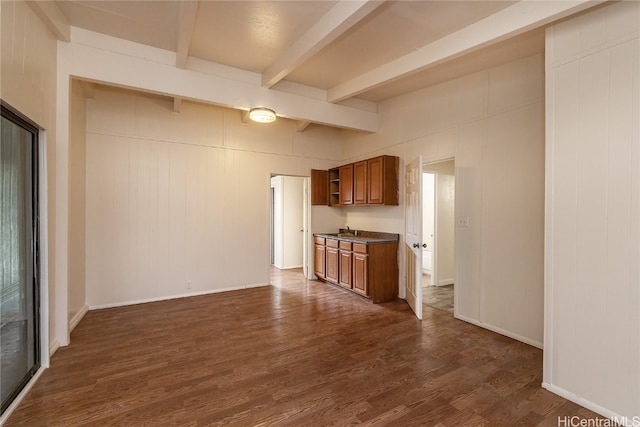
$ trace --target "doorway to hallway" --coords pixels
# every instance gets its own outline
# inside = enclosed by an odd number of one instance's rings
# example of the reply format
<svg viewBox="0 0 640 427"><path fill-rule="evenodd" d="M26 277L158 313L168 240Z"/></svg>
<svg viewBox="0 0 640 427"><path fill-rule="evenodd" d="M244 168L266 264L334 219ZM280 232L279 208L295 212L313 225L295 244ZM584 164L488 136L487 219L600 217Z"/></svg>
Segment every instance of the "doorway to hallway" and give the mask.
<svg viewBox="0 0 640 427"><path fill-rule="evenodd" d="M423 304L435 308L454 313L455 251L454 239L455 225L455 164L454 159L433 163L424 164L422 177L423 181L423 234L422 271Z"/></svg>
<svg viewBox="0 0 640 427"><path fill-rule="evenodd" d="M279 175L271 175L271 212L270 227L271 231L270 246L270 261L272 266L281 270L302 268L302 273L306 275L309 255L308 247L309 213L308 204L310 203L308 195L309 177Z"/></svg>

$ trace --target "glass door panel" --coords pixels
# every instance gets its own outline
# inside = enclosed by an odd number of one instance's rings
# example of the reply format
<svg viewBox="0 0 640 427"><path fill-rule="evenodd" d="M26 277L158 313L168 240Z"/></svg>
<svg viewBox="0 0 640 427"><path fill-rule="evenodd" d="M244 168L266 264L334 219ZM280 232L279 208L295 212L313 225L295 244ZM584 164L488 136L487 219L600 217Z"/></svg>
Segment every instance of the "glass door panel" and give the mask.
<svg viewBox="0 0 640 427"><path fill-rule="evenodd" d="M35 373L39 366L38 295L36 271L36 223L37 201L35 188L37 181L37 164L36 160L37 130L6 110L3 104L1 121L0 166L0 390L1 412L5 411L12 401Z"/></svg>

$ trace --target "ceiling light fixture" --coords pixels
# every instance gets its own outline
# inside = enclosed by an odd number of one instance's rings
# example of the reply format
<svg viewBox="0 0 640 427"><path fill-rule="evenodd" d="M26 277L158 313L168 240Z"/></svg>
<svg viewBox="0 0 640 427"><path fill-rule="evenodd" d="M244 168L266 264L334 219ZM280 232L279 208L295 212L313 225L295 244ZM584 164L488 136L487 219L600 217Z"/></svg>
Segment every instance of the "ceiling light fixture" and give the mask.
<svg viewBox="0 0 640 427"><path fill-rule="evenodd" d="M250 109L249 114L250 119L256 122L263 123L273 123L276 119L276 115L275 111L268 108L262 107L258 107Z"/></svg>

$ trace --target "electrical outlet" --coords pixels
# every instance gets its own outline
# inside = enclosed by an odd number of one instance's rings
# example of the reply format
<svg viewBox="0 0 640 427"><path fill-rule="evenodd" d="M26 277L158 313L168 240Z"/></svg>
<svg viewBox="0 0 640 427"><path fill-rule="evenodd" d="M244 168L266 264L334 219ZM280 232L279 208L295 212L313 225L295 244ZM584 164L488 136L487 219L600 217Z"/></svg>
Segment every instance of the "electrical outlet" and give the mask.
<svg viewBox="0 0 640 427"><path fill-rule="evenodd" d="M191 289L191 281L187 281L186 284L186 289Z"/></svg>
<svg viewBox="0 0 640 427"><path fill-rule="evenodd" d="M469 227L469 220L467 216L460 216L462 217L457 217L457 221L456 222L458 227Z"/></svg>

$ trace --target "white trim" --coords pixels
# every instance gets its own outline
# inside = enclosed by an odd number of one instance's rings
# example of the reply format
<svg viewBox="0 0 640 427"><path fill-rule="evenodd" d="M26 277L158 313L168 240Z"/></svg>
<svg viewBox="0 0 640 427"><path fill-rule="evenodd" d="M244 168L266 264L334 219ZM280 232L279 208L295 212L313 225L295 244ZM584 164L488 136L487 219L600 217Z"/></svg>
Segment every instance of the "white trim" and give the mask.
<svg viewBox="0 0 640 427"><path fill-rule="evenodd" d="M89 306L89 310L94 310L127 306L132 305L163 301L203 295L233 291L261 287L272 286L267 283L258 283L256 284L249 284L241 286L216 289L168 296L144 299L114 303L95 305Z"/></svg>
<svg viewBox="0 0 640 427"><path fill-rule="evenodd" d="M71 43L58 42L58 96L63 95L58 102L58 113L68 114L67 110L61 110L61 103L68 108L68 95L60 92L62 80L68 80L73 77L111 85L207 103L246 111L257 105L267 105L280 116L296 120L306 120L334 127L373 132L378 131L378 113L364 110L350 106L326 102L326 98L321 100L262 87L260 74L234 69L203 60L197 61L197 68L212 68L233 71L234 78L197 71L192 65L192 58L188 58L185 70L175 67L175 52L152 47L71 26ZM57 121L59 128L62 123L64 116ZM247 83L249 79L256 83Z"/></svg>
<svg viewBox="0 0 640 427"><path fill-rule="evenodd" d="M454 313L454 317L458 319L497 333L513 339L535 347L543 350L543 343L528 338L503 329L486 323L480 322L474 319L469 318L461 315L457 313Z"/></svg>
<svg viewBox="0 0 640 427"><path fill-rule="evenodd" d="M553 382L554 350L554 283L553 279L554 251L553 197L554 191L554 164L555 134L553 128L553 119L555 112L554 94L555 90L553 70L549 64L553 64L554 38L554 26L545 29L545 168L545 194L544 235L544 301L543 330L544 342L546 350L543 354L543 383Z"/></svg>
<svg viewBox="0 0 640 427"><path fill-rule="evenodd" d="M86 303L80 310L80 311L73 316L69 323L69 331L72 332L86 314L89 310L89 307Z"/></svg>
<svg viewBox="0 0 640 427"><path fill-rule="evenodd" d="M40 367L36 373L13 401L0 418L0 426L4 425L4 424L15 410L28 393L45 370L47 368Z"/></svg>
<svg viewBox="0 0 640 427"><path fill-rule="evenodd" d="M70 98L70 74L67 68L69 63L61 54L61 49L69 43L57 41L57 74L56 97L56 133L55 144L52 148L55 152L55 221L53 225L55 236L55 248L54 271L55 275L54 290L54 300L55 304L53 320L55 338L61 346L69 345L68 302L68 272L69 208L69 130Z"/></svg>
<svg viewBox="0 0 640 427"><path fill-rule="evenodd" d="M634 420L634 416L631 415L627 416L620 415L586 399L568 391L563 388L559 387L543 381L541 387L565 399L577 404L611 420L615 420L617 422L621 422L624 420L625 424L620 425L631 426L638 424L633 424Z"/></svg>
<svg viewBox="0 0 640 427"><path fill-rule="evenodd" d="M60 346L59 342L55 339L49 344L49 357L53 356L53 355L60 347Z"/></svg>
<svg viewBox="0 0 640 427"><path fill-rule="evenodd" d="M49 305L48 258L49 251L48 230L49 219L48 214L48 192L47 169L47 132L44 130L39 130L38 141L39 145L38 150L39 161L38 170L38 179L39 227L39 272L40 312L40 365L45 368L49 367L50 358L50 353L44 350L49 348L50 334L50 309Z"/></svg>
<svg viewBox="0 0 640 427"><path fill-rule="evenodd" d="M450 285L454 284L454 279L452 278L447 278L449 279L439 280L435 286L443 286Z"/></svg>

